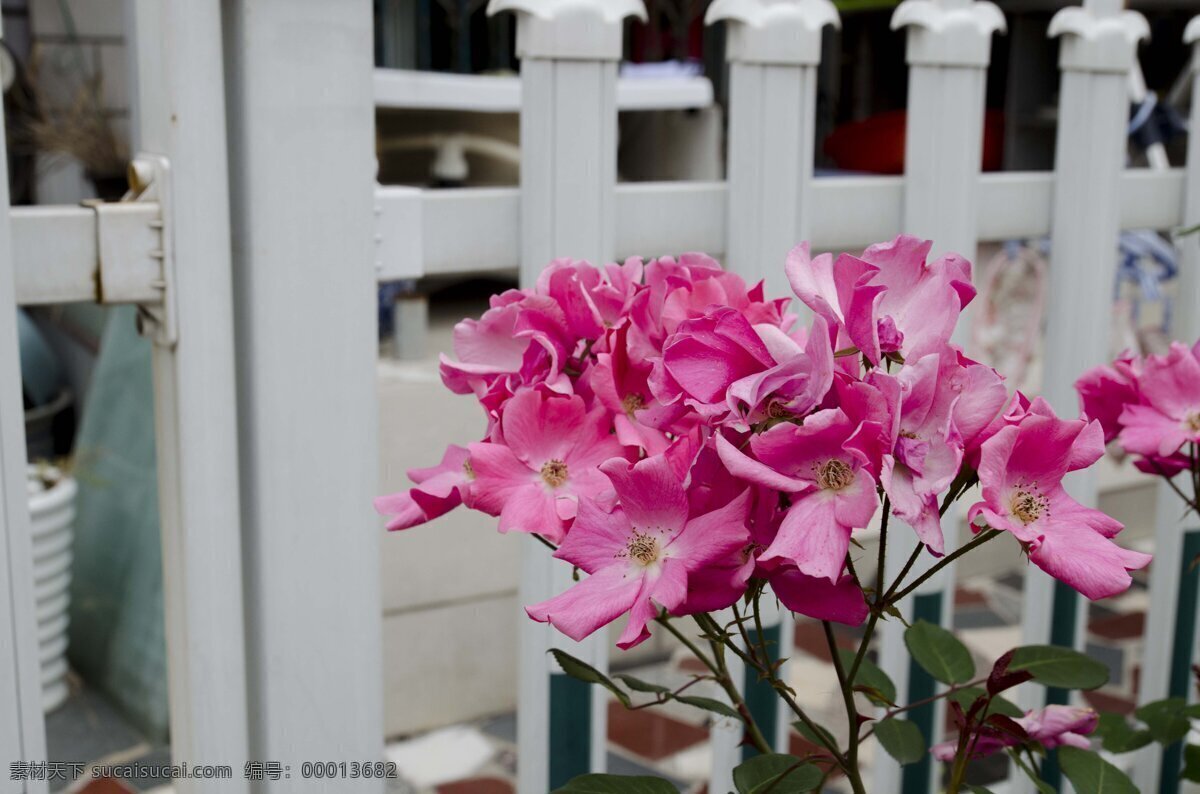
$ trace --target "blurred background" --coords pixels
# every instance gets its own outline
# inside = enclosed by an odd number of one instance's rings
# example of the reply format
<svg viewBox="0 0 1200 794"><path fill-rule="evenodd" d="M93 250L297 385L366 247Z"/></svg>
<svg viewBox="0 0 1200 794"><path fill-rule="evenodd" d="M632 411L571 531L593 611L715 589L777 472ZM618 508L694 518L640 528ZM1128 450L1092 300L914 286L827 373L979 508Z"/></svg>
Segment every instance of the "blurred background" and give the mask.
<svg viewBox="0 0 1200 794"><path fill-rule="evenodd" d="M34 515L40 639L51 758L73 760L168 759L164 632L149 342L136 334L133 308L74 304L24 310L19 314L31 506ZM495 533L493 519L462 511L384 540L382 562L386 733L413 786L452 791L509 791L515 702L518 544ZM375 0L376 138L379 183L441 188L517 186L519 178L519 87L512 15L486 16L484 0ZM5 44L0 56L9 149L10 196L16 204L68 204L123 195L132 109L130 29L123 0L4 0ZM704 27L705 0L648 0L649 22L630 22L618 88L620 181L723 180L727 95L723 27ZM379 289L381 493L405 487L405 469L435 463L446 443L476 440L485 427L474 400L449 397L438 381L436 355L450 351L453 322L484 310L488 295L516 285L516 277L481 261L477 273L381 284ZM907 73L903 37L889 29L893 0L836 0L843 29L826 29L819 71L815 159L818 175L903 173ZM1008 34L995 37L988 76L983 165L987 171L1053 168L1058 83L1057 43L1044 34L1060 0L997 0L1009 23ZM974 347L1019 386L1036 390L1047 248L1044 241L1014 239L975 251L979 299ZM1140 60L1145 86L1158 102L1131 97L1130 162L1154 167L1153 148L1174 164L1183 163L1189 53L1180 39L1196 0L1132 0L1153 28ZM1121 267L1114 291L1115 348L1162 349L1176 264L1173 249L1157 229L1123 234ZM704 726L644 712L645 718L614 714L609 736L618 766L668 773L683 789L703 778L703 764L687 755L703 742ZM962 623L982 649L1003 646L1016 620L1021 564L1014 551L973 572L980 586L959 589ZM1144 605L1135 595L1124 606L1093 606L1089 642L1119 673L1100 698L1131 705ZM1154 488L1113 463L1106 475L1102 507L1128 523L1133 538L1150 534ZM671 664L674 649L657 637L618 662L652 668ZM437 766L447 747L458 757L456 769Z"/></svg>

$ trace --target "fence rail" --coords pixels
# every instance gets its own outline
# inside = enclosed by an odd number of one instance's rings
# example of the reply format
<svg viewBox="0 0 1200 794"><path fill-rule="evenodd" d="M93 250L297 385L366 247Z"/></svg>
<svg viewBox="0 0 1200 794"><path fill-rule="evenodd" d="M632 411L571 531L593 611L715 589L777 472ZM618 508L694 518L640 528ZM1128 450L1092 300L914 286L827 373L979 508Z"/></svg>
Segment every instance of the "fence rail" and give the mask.
<svg viewBox="0 0 1200 794"><path fill-rule="evenodd" d="M516 270L519 263L520 188L470 188L447 190L379 186L375 193L376 209L377 279L383 281ZM28 305L79 302L120 303L153 303L161 293L156 273L144 266L148 251L138 229L108 230L107 258L102 257L98 242L102 221L94 207L42 206L11 209L17 304ZM619 184L616 188L616 257L687 251L723 253L727 242L725 223L729 200L726 182L649 182ZM813 179L812 240L815 249L851 249L894 236L902 230L904 177L848 176ZM1039 238L1050 235L1054 172L1006 172L979 175L978 238L981 242ZM1120 177L1120 229L1173 229L1183 223L1184 168L1166 170L1128 169ZM139 204L132 212L148 223L157 211L155 203ZM119 277L123 287L117 292L103 290L101 259L110 282Z"/></svg>

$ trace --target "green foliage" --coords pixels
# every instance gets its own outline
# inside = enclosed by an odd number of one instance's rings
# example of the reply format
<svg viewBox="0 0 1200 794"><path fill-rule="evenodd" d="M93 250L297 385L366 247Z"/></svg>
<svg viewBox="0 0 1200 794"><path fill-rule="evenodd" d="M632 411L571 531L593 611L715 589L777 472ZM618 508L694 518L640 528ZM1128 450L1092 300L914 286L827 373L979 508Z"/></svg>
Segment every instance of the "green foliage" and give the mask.
<svg viewBox="0 0 1200 794"><path fill-rule="evenodd" d="M1100 713L1099 722L1094 735L1102 740L1102 745L1105 750L1114 753L1124 753L1139 749L1154 740L1150 730L1134 728L1123 715L1112 713Z"/></svg>
<svg viewBox="0 0 1200 794"><path fill-rule="evenodd" d="M1059 762L1064 775L1073 785L1076 791L1091 794L1138 794L1138 790L1131 781L1121 770L1104 760L1094 752L1064 745L1057 750Z"/></svg>
<svg viewBox="0 0 1200 794"><path fill-rule="evenodd" d="M832 734L821 726L815 726L821 735L811 729L804 722L799 720L792 723L792 727L803 737L811 743L823 748L827 745L831 747L837 747L838 745L836 740Z"/></svg>
<svg viewBox="0 0 1200 794"><path fill-rule="evenodd" d="M647 776L626 776L603 774L586 774L574 778L563 786L554 790L553 794L677 794L675 787L665 780Z"/></svg>
<svg viewBox="0 0 1200 794"><path fill-rule="evenodd" d="M1186 712L1187 704L1184 698L1170 698L1145 704L1135 711L1135 716L1145 724L1152 739L1164 745L1172 744L1184 738L1191 727Z"/></svg>
<svg viewBox="0 0 1200 794"><path fill-rule="evenodd" d="M963 687L951 693L947 696L949 700L956 702L967 712L970 707L978 698L986 696L987 692L982 687ZM1003 696L992 696L988 711L1014 718L1024 717L1024 711Z"/></svg>
<svg viewBox="0 0 1200 794"><path fill-rule="evenodd" d="M667 687L647 682L630 675L624 674L616 674L613 677L619 680L627 686L630 690L644 693L667 694L672 691Z"/></svg>
<svg viewBox="0 0 1200 794"><path fill-rule="evenodd" d="M660 703L672 700L724 716L741 719L740 714L729 705L721 701L706 697L686 695L676 695L666 687L649 683L628 675L615 676L633 691L654 694ZM587 683L600 685L612 692L626 708L632 707L632 702L628 694L612 680L590 665L559 649L551 649L550 652L564 673L576 679Z"/></svg>
<svg viewBox="0 0 1200 794"><path fill-rule="evenodd" d="M564 673L578 680L593 684L599 684L612 692L625 707L630 707L631 703L629 696L612 681L598 670L584 662L559 649L551 649L550 652Z"/></svg>
<svg viewBox="0 0 1200 794"><path fill-rule="evenodd" d="M853 687L867 696L869 700L877 705L894 706L897 695L896 688L890 677L868 659L864 658L861 663L852 683ZM853 651L841 648L838 652L843 668L848 676L856 654Z"/></svg>
<svg viewBox="0 0 1200 794"><path fill-rule="evenodd" d="M975 674L975 666L969 651L950 631L923 620L919 620L906 630L904 637L905 643L914 660L936 680L949 685L964 683L971 680Z"/></svg>
<svg viewBox="0 0 1200 794"><path fill-rule="evenodd" d="M1081 653L1070 649L1046 645L1021 646L1015 650L1007 669L1011 672L1024 671L1030 673L1036 682L1046 686L1059 688L1093 690L1108 682L1109 672L1106 666Z"/></svg>
<svg viewBox="0 0 1200 794"><path fill-rule="evenodd" d="M801 758L784 754L765 754L756 756L741 764L733 770L733 778L738 794L798 794L812 791L820 785L823 774L816 766L804 762Z"/></svg>
<svg viewBox="0 0 1200 794"><path fill-rule="evenodd" d="M890 718L880 721L875 727L875 734L881 746L898 762L902 765L914 763L923 759L926 752L925 738L915 723L903 719Z"/></svg>
<svg viewBox="0 0 1200 794"><path fill-rule="evenodd" d="M1189 745L1184 748L1184 767L1181 773L1181 778L1188 781L1200 783L1200 746L1194 745Z"/></svg>
<svg viewBox="0 0 1200 794"><path fill-rule="evenodd" d="M673 698L677 701L708 711L724 716L740 719L739 713L729 705L721 701L705 697L680 695Z"/></svg>

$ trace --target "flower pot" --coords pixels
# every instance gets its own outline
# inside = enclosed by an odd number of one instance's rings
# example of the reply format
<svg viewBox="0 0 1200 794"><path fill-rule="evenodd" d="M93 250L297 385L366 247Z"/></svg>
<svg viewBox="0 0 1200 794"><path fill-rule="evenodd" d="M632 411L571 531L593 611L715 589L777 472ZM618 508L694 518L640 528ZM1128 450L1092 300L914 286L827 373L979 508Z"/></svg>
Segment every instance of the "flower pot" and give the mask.
<svg viewBox="0 0 1200 794"><path fill-rule="evenodd" d="M67 699L67 655L73 531L77 486L73 479L52 468L31 466L28 471L29 497L31 524L35 610L38 632L43 708L48 712L56 708Z"/></svg>

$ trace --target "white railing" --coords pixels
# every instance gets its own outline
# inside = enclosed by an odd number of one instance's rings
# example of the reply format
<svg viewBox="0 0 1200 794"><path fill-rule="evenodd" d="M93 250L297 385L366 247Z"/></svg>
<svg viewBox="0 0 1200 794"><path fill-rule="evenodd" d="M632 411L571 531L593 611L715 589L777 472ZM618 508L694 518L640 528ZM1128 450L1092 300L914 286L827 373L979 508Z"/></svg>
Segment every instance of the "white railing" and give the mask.
<svg viewBox="0 0 1200 794"><path fill-rule="evenodd" d="M984 72L1003 19L991 4L966 0L907 0L893 17L908 38L910 112L905 177L813 177L813 126L821 28L838 20L828 0L714 0L709 18L729 26L730 132L727 182L616 184L615 158L622 20L642 10L636 0L493 0L492 9L517 11L521 80L522 179L520 188L439 191L376 186L374 273L369 249L371 88L369 24L359 4L326 2L224 3L227 68L222 72L222 31L216 0L136 1L140 121L142 201L117 208L15 208L0 225L0 289L21 304L79 301L138 303L154 336L173 746L177 761L235 764L249 758L293 763L292 779L260 784L274 791L296 791L301 760L374 759L381 747L377 543L368 507L375 475L369 281L515 268L527 284L554 254L600 259L705 249L751 278L765 277L779 295L782 258L795 240L811 239L815 248L855 248L908 230L971 256L978 241L1051 236L1055 251L1046 342L1046 394L1062 411L1075 408L1069 379L1106 356L1117 235L1122 228L1169 228L1200 221L1200 143L1193 135L1187 169L1131 170L1125 168L1126 82L1145 23L1114 0L1089 0L1058 15L1050 31L1063 38L1058 150L1055 172L980 174ZM37 703L19 410L12 300L0 300L0 604L0 644L18 651L0 658L0 756L37 761L45 754ZM530 622L522 631L520 790L525 794L546 792L552 777L546 746L566 718L553 710L546 646L571 643ZM1147 635L1147 669L1167 668L1181 636L1195 637L1195 615L1177 615L1184 531L1161 509ZM1038 600L1024 620L1028 640L1081 643L1081 608L1070 626L1040 618L1073 608L1040 571L1030 568L1025 592ZM1200 336L1200 237L1184 239L1175 336ZM521 593L527 601L565 583L542 549L528 544ZM926 792L931 788L932 764L906 773L884 761L875 764L873 791ZM905 692L912 684L896 634L884 631L880 659ZM604 710L595 698L589 714L572 718L591 727L590 767L604 765ZM716 730L712 790L728 790L731 732ZM925 606L947 618L953 574L922 589ZM1162 763L1151 748L1139 756L1135 774L1145 791L1156 787ZM1164 696L1171 682L1143 674L1143 700ZM608 649L595 642L572 651L605 665ZM0 781L0 791L43 791L37 785ZM1095 501L1095 484L1075 482L1075 495ZM1200 128L1200 88L1193 88L1193 129ZM298 43L335 40L337 44L315 54Z"/></svg>

